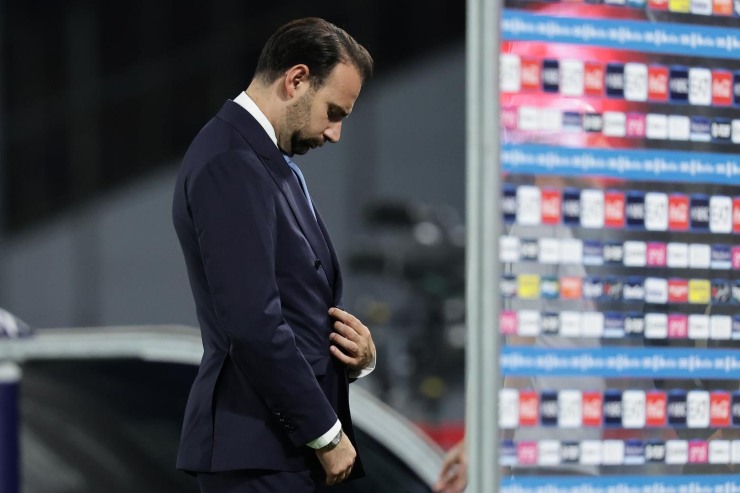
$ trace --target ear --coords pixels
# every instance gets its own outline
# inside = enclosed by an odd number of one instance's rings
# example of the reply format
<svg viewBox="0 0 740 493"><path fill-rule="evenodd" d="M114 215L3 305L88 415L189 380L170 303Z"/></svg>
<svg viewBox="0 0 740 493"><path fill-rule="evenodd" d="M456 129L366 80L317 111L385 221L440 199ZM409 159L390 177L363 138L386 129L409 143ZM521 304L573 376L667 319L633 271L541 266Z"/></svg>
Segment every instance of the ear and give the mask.
<svg viewBox="0 0 740 493"><path fill-rule="evenodd" d="M287 70L284 77L285 90L289 98L292 98L302 94L306 90L310 87L309 76L309 68L304 64L298 64Z"/></svg>

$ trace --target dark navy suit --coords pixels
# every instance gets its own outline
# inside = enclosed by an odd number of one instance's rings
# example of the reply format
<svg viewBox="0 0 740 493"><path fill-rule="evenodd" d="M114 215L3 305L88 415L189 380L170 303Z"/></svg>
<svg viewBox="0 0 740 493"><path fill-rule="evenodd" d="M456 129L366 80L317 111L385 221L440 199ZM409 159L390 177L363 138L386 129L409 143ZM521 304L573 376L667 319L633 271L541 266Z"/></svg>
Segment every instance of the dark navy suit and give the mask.
<svg viewBox="0 0 740 493"><path fill-rule="evenodd" d="M328 431L339 417L346 435L354 442L348 402L348 368L329 354L332 321L327 312L331 306L341 306L342 282L335 251L320 216L313 216L298 181L282 155L260 124L239 104L228 100L217 115L201 130L186 153L178 175L173 204L173 221L185 258L203 339L204 355L186 407L177 467L194 473L255 469L283 471L322 470L313 450L304 445ZM359 458L353 469L353 478L363 474Z"/></svg>

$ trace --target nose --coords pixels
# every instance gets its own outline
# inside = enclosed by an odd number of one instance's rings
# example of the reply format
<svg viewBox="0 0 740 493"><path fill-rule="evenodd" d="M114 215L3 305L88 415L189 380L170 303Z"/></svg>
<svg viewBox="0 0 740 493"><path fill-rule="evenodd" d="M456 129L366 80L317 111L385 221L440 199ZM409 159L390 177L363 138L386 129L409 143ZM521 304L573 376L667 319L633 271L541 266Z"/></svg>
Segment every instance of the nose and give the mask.
<svg viewBox="0 0 740 493"><path fill-rule="evenodd" d="M339 122L334 122L329 125L324 132L325 139L332 143L336 143L340 140L342 123L341 121Z"/></svg>

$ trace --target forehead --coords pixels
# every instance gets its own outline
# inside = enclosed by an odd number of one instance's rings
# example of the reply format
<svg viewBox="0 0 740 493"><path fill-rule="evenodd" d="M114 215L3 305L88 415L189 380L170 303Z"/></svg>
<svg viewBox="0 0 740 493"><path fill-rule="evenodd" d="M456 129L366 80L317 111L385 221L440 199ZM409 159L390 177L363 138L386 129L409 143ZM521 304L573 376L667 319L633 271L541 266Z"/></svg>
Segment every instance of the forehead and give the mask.
<svg viewBox="0 0 740 493"><path fill-rule="evenodd" d="M325 81L324 85L317 91L316 95L326 102L339 106L348 113L351 111L355 101L359 95L362 84L362 80L358 70L352 65L345 63L339 63L334 68Z"/></svg>

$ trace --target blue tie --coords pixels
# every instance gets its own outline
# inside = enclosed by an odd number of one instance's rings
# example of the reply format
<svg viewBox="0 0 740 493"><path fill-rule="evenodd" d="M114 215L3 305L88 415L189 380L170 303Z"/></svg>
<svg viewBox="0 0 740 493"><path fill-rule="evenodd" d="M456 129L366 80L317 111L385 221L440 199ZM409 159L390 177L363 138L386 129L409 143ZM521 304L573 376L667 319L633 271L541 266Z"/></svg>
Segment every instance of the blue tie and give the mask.
<svg viewBox="0 0 740 493"><path fill-rule="evenodd" d="M287 154L283 154L284 158L297 177L299 181L303 191L309 207L315 219L316 219L316 215L312 203L305 179L298 165L291 160Z"/></svg>

